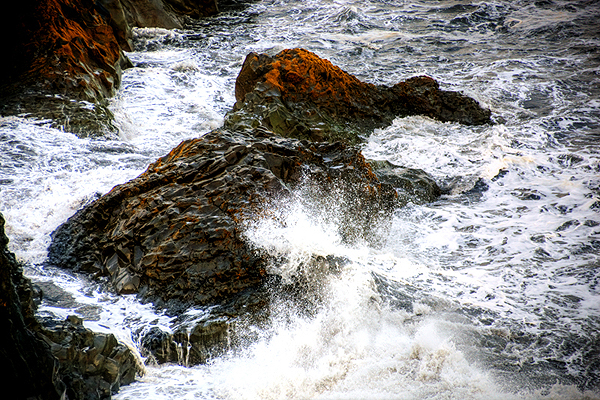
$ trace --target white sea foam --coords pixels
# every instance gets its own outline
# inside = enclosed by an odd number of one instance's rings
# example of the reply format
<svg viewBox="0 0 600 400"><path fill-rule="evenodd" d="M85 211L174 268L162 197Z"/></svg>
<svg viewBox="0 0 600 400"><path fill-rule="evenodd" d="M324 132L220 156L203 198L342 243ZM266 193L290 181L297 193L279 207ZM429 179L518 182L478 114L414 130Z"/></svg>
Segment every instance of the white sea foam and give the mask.
<svg viewBox="0 0 600 400"><path fill-rule="evenodd" d="M116 399L261 399L265 398L476 399L599 399L598 392L581 392L577 387L594 385L600 310L598 259L600 160L596 141L599 121L597 35L576 18L594 17L593 4L534 3L518 7L506 2L463 4L452 2L310 1L267 0L251 3L246 11L232 12L199 24L196 31L135 29L137 51L128 54L136 67L124 72L122 86L112 104L122 141L82 139L35 122L13 117L0 119L0 209L7 220L10 249L30 264L26 271L37 280L54 282L71 294L77 303L67 309L45 303L40 311L62 317L72 313L84 315L88 327L113 333L134 347L137 330L156 325L168 332L173 320L128 296L118 298L104 293L91 281L41 267L52 231L83 205L136 175L184 139L200 136L221 124L224 113L234 104L234 81L245 55L251 51L270 52L300 45L365 80L390 85L414 75L427 74L438 80L444 89L463 91L492 109L495 125L470 127L419 117L397 118L390 127L376 131L364 146L365 157L422 169L454 190L430 205L410 205L390 216L389 235L376 249L367 244L345 245L338 232L340 204L318 205L299 194L296 202L272 205L276 217L257 220L247 226L247 237L256 247L284 260L269 270L289 278L311 265L312 256L336 256L349 261L338 274L326 275L321 306L308 318L281 299L273 302L274 325L242 352L233 352L206 365L187 368L176 366L149 367L139 382L122 388Z"/></svg>

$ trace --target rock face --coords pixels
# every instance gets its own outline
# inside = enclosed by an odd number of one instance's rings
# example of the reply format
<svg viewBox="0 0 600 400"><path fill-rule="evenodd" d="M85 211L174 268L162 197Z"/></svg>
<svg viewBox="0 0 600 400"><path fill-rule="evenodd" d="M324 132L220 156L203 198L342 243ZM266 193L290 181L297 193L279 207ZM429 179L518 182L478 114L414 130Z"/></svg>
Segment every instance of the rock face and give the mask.
<svg viewBox="0 0 600 400"><path fill-rule="evenodd" d="M179 315L189 307L196 305L211 306L211 312L200 320L182 323L173 335L154 328L140 337L143 354L156 362L174 362L186 365L202 363L226 350L228 345L248 341L243 330L231 328L247 316L255 322L263 318L273 288L280 287L281 279L269 267L276 262L267 254L254 248L244 234L245 223L261 217L269 217L269 202L273 199L285 199L293 188L302 186L309 197L344 206L345 212L340 217L340 232L346 240L371 240L372 230L398 206L398 196L393 187L379 182L358 150L339 143L313 143L280 137L268 131L258 129L251 132L214 131L198 139L185 141L149 167L145 173L130 182L115 187L112 191L77 213L54 232L48 260L50 264L105 277L113 290L119 293L138 293L140 297ZM311 287L300 278L284 288L287 300L306 305L314 299L303 298ZM336 263L317 259L315 264L329 270Z"/></svg>
<svg viewBox="0 0 600 400"><path fill-rule="evenodd" d="M95 333L83 327L81 319L71 315L66 321L45 320L41 323L35 317L36 306L33 299L41 294L22 273L22 269L12 253L7 250L8 240L4 233L4 219L0 213L0 363L2 370L0 381L3 387L12 389L12 398L19 399L65 399L64 398L81 400L110 398L121 386L132 382L140 368L134 355L129 348L117 342L115 335Z"/></svg>
<svg viewBox="0 0 600 400"><path fill-rule="evenodd" d="M140 0L102 0L108 3L115 4L115 8L122 8L128 25L132 27L159 27L168 29L179 28L183 28L185 17L194 18L199 18L214 15L218 12L217 0L149 0L144 1Z"/></svg>
<svg viewBox="0 0 600 400"><path fill-rule="evenodd" d="M17 388L20 393L19 398L48 399L60 399L61 395L65 390L64 385L58 378L58 361L50 354L49 347L29 328L36 323L34 316L33 289L29 281L23 277L22 271L13 254L7 250L8 239L4 232L4 218L0 213L0 364L1 368L0 379L3 388L13 388L12 393Z"/></svg>
<svg viewBox="0 0 600 400"><path fill-rule="evenodd" d="M490 122L490 111L480 107L476 101L459 93L440 90L437 81L425 76L415 77L390 87L374 85L362 82L327 61L304 49L290 49L281 52L273 57L263 54L252 53L247 56L236 82L236 103L234 111L226 117L226 126L232 128L242 128L262 126L284 136L300 137L313 140L325 140L332 141L341 139L355 143L361 141L360 137L375 128L387 125L397 116L424 115L444 121L453 121L469 124L484 124Z"/></svg>
<svg viewBox="0 0 600 400"><path fill-rule="evenodd" d="M106 98L113 95L120 84L121 70L127 66L128 60L124 57L108 12L91 0L49 0L43 1L25 0L15 4L16 10L5 28L9 31L12 39L6 51L6 59L0 79L0 93L3 99L0 111L1 115L16 114L26 114L39 118L52 118L56 124L78 133L109 128L106 123L111 117L105 103ZM88 104L75 103L71 100L84 101Z"/></svg>
<svg viewBox="0 0 600 400"><path fill-rule="evenodd" d="M288 196L290 190L308 176L314 197L325 197L336 191L338 203L346 205L347 223L341 222L342 233L349 241L365 237L376 220L397 206L397 194L390 185L380 184L358 150L339 143L312 143L278 137L269 131L237 132L216 130L198 139L185 141L149 167L145 173L128 183L115 187L111 192L80 211L54 232L49 252L49 264L108 277L114 289L120 293L138 293L144 298L161 302L192 304L212 304L230 300L245 289L261 285L266 277L268 260L265 255L255 251L243 236L243 224L249 220L268 213L266 206L271 198Z"/></svg>
<svg viewBox="0 0 600 400"><path fill-rule="evenodd" d="M4 59L0 66L0 115L27 115L34 118L51 119L54 125L82 136L99 135L116 130L112 124L113 117L107 106L107 98L113 96L120 83L122 70L132 65L122 51L132 51L131 27L150 27L181 28L184 18L196 18L217 13L216 0L23 0L12 5L12 11L4 13L5 19L1 23Z"/></svg>
<svg viewBox="0 0 600 400"><path fill-rule="evenodd" d="M122 387L134 381L137 373L141 371L136 358L128 347L118 342L113 334L97 333L83 327L81 319L75 316L69 316L65 321L43 320L37 330L38 336L50 345L50 353L60 362L59 375L66 388L66 394L69 399L85 400L92 399L108 399Z"/></svg>
<svg viewBox="0 0 600 400"><path fill-rule="evenodd" d="M106 15L92 0L60 0L30 1L19 2L24 15L19 15L21 24L16 30L17 40L13 42L10 54L20 57L10 65L13 69L7 80L19 80L21 84L34 85L38 88L59 94L69 93L79 98L94 102L113 95L119 84L119 69L123 62L121 50L113 29L110 24L110 15Z"/></svg>

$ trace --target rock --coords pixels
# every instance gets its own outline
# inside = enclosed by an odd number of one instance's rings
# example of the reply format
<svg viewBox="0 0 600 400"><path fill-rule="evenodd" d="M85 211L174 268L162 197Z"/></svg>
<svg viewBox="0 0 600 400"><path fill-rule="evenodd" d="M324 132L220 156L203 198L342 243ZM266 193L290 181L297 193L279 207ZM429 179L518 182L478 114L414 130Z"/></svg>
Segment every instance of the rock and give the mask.
<svg viewBox="0 0 600 400"><path fill-rule="evenodd" d="M218 6L216 0L164 0L167 5L178 15L182 15L197 19L198 18L214 15L218 13Z"/></svg>
<svg viewBox="0 0 600 400"><path fill-rule="evenodd" d="M36 306L33 298L36 291L29 280L22 275L22 269L12 253L7 250L8 240L4 233L4 219L0 213L0 363L2 367L0 382L4 388L13 388L14 398L33 399L76 399L80 400L108 398L122 386L132 382L141 369L133 352L122 344L118 343L114 335L97 333L83 327L81 318L74 316L68 317L66 321L58 322L52 319L44 319L41 324L35 317Z"/></svg>
<svg viewBox="0 0 600 400"><path fill-rule="evenodd" d="M96 0L96 7L104 12L105 15L109 14L108 23L112 28L116 39L121 49L129 52L133 51L132 28L133 27L138 25L133 24L126 14L126 10L122 4L128 0Z"/></svg>
<svg viewBox="0 0 600 400"><path fill-rule="evenodd" d="M112 2L121 2L128 25L132 27L156 27L169 29L178 28L182 28L185 24L186 18L199 18L214 15L218 13L217 0L109 0L104 0Z"/></svg>
<svg viewBox="0 0 600 400"><path fill-rule="evenodd" d="M233 318L229 317L211 318L196 323L190 328L184 326L179 328L172 334L166 333L155 326L144 335L141 342L143 356L147 357L147 364L174 363L185 366L195 365L205 363L212 358L222 355L227 349L229 326Z"/></svg>
<svg viewBox="0 0 600 400"><path fill-rule="evenodd" d="M399 198L402 203L412 202L416 204L423 204L435 201L442 193L441 189L431 176L421 169L415 169L406 167L396 166L386 161L368 161L374 173L381 182L388 183L397 190Z"/></svg>
<svg viewBox="0 0 600 400"><path fill-rule="evenodd" d="M269 211L264 208L272 198L288 196L291 188L301 184L305 176L310 177L312 196L323 198L334 195L337 202L346 206L346 217L342 217L341 229L348 240L356 240L368 236L372 226L398 204L396 192L388 185L379 183L359 151L338 143L311 143L279 137L270 132L257 130L254 134L216 130L198 139L185 141L149 167L146 172L130 182L117 186L109 193L77 213L53 233L48 262L57 266L108 277L114 290L123 293L138 292L143 299L164 302L203 305L226 301L247 288L261 285L266 277L267 257L253 248L243 236L243 223Z"/></svg>
<svg viewBox="0 0 600 400"><path fill-rule="evenodd" d="M229 344L247 342L247 333L230 330L231 324L239 325L240 317L249 316L247 323L254 324L266 319L265 308L273 291L278 291L308 310L315 310L318 290L313 290L322 271L339 268L340 260L317 258L301 270L314 277L297 276L284 283L270 267L278 261L268 254L255 248L244 236L244 225L262 215L268 216L270 201L274 198L285 199L295 187L306 186L306 196L330 205L334 203L344 205L344 214L339 216L341 233L348 241L371 240L380 220L385 220L398 204L396 191L389 185L380 183L358 150L339 143L313 143L280 137L268 131L232 132L220 129L197 139L185 141L149 167L146 172L130 182L117 186L109 193L78 212L54 232L48 260L50 264L107 277L107 283L118 293L137 293L143 299L165 307L172 315L180 315L191 305L211 306L211 311L200 321L181 321L173 334L152 330L140 337L145 357L151 355L156 362L177 362L185 365L201 363L223 352Z"/></svg>
<svg viewBox="0 0 600 400"><path fill-rule="evenodd" d="M226 353L246 347L260 338L260 332L267 331L274 318L282 318L281 313L272 316L271 308L278 302L285 302L287 310L297 314L313 316L321 309L326 292L325 285L328 276L339 273L348 260L332 256L313 256L306 265L302 265L288 281L277 275L268 276L265 284L259 288L249 288L223 304L214 305L203 311L201 318L194 317L193 313L176 319L172 327L173 333L168 333L154 326L139 335L142 355L148 364L173 363L188 366L205 363Z"/></svg>
<svg viewBox="0 0 600 400"><path fill-rule="evenodd" d="M10 32L11 42L4 49L7 62L3 63L0 78L0 96L2 100L0 110L1 115L26 115L37 118L54 120L54 124L84 136L91 132L115 130L110 123L112 116L107 107L106 98L114 94L120 83L121 71L129 65L127 59L122 53L117 36L124 37L128 33L119 31L116 37L109 13L91 0L49 0L45 1L25 0L18 3L5 27Z"/></svg>
<svg viewBox="0 0 600 400"><path fill-rule="evenodd" d="M211 306L203 312L200 318L191 316L179 317L175 321L172 334L164 332L155 327L140 336L142 356L148 357L146 363L175 363L187 366L205 363L230 351L245 347L260 338L260 332L265 332L272 322L274 317L271 313L272 306L278 302L285 302L287 310L304 315L313 316L320 310L326 293L324 286L328 276L341 272L341 266L349 262L332 256L314 256L306 264L301 266L288 280L279 275L269 275L262 286L258 288L249 288L224 303ZM275 317L281 317L279 311Z"/></svg>
<svg viewBox="0 0 600 400"><path fill-rule="evenodd" d="M21 267L7 247L8 239L4 232L4 218L0 213L0 369L0 383L3 388L11 388L13 393L18 392L17 398L46 399L60 399L65 390L64 384L58 376L58 362L51 354L48 345L41 340L33 330L37 322L34 317L35 307L32 296L34 292L30 281L23 277Z"/></svg>
<svg viewBox="0 0 600 400"><path fill-rule="evenodd" d="M0 35L5 42L3 48L4 60L0 65L0 115L22 115L38 119L51 120L53 126L75 133L81 137L104 135L116 132L112 114L108 108L107 98L112 97L120 84L122 71L132 65L122 51L133 51L132 27L151 27L182 28L184 19L212 15L218 11L214 0L24 0L14 4L11 12L4 13L6 20L0 24L3 30Z"/></svg>
<svg viewBox="0 0 600 400"><path fill-rule="evenodd" d="M454 121L467 124L484 124L490 122L491 111L480 107L476 101L459 93L440 90L437 81L425 76L415 77L390 87L374 85L362 82L329 62L304 49L288 49L272 57L265 54L250 53L246 58L236 82L236 106L226 117L225 126L233 129L263 126L283 136L319 141L324 140L330 141L341 140L352 143L358 143L375 128L387 125L397 116L424 115L444 121Z"/></svg>
<svg viewBox="0 0 600 400"><path fill-rule="evenodd" d="M60 364L60 376L67 388L66 393L69 399L85 400L90 399L106 399L118 391L122 385L126 385L134 381L136 374L142 371L132 351L126 346L119 343L113 334L96 333L84 327L82 319L76 316L69 316L65 321L43 320L38 330L38 334L50 347L52 355L57 358Z"/></svg>

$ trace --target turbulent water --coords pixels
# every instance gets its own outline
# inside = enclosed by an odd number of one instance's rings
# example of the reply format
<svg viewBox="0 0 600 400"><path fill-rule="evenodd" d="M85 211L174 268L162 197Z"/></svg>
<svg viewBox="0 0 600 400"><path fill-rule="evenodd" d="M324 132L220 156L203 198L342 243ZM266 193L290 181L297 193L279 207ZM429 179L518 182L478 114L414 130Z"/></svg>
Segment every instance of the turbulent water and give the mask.
<svg viewBox="0 0 600 400"><path fill-rule="evenodd" d="M429 205L409 205L391 216L378 244L344 245L335 224L344 207L333 203L307 201L300 189L293 203L271 205L284 225L261 219L247 226L246 236L258 247L281 256L286 262L271 267L282 276L296 271L310 255L339 256L349 260L339 275L329 277L322 289L325 304L309 316L299 313L284 301L275 302L273 325L248 346L199 366L148 366L145 375L119 392L115 399L271 399L304 398L341 399L600 399L600 26L599 1L496 1L492 2L372 0L365 1L265 0L229 10L181 31L145 29L135 31L136 50L128 55L136 66L125 72L121 89L111 105L121 131L117 140L82 139L47 126L46 122L13 117L0 119L0 210L6 218L11 250L29 264L25 272L52 293L52 282L66 290L59 301L46 300L39 312L59 315L80 314L91 329L112 332L135 349L140 331L151 324L170 329L173 319L137 302L134 296L115 297L84 278L42 267L52 231L83 205L142 172L146 166L186 138L197 137L218 126L234 102L234 82L246 54L252 51L274 53L286 48L304 47L368 82L390 85L421 73L437 79L443 89L462 91L493 111L494 125L471 127L419 117L397 118L391 126L374 132L362 149L366 157L424 170L454 191Z"/></svg>

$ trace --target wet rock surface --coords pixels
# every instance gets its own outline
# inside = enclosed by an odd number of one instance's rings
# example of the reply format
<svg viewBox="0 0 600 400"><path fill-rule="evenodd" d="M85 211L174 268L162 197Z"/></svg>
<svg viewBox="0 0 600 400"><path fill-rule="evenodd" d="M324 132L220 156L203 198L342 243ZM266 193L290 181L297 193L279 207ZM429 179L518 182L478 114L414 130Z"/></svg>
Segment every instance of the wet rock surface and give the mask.
<svg viewBox="0 0 600 400"><path fill-rule="evenodd" d="M132 27L150 27L181 28L186 18L197 18L215 14L218 10L215 0L153 0L149 1L131 0L25 0L14 4L13 10L7 13L1 25L5 57L0 66L0 116L16 115L51 121L53 126L75 133L81 137L110 135L117 132L107 101L119 87L123 70L130 67L131 63L122 51L133 51Z"/></svg>
<svg viewBox="0 0 600 400"><path fill-rule="evenodd" d="M205 363L226 353L234 352L243 349L261 337L261 332L268 332L273 320L282 318L282 311L276 307L278 303L286 303L284 314L290 312L307 316L314 316L322 307L324 298L327 294L326 284L329 278L338 274L349 260L332 256L314 256L308 260L291 276L286 279L279 275L269 275L260 288L248 288L228 301L205 308L199 317L191 313L180 313L175 322L173 332L166 332L157 327L152 327L137 333L142 355L145 359L146 364L173 363L188 366Z"/></svg>
<svg viewBox="0 0 600 400"><path fill-rule="evenodd" d="M145 173L130 182L116 187L109 193L79 212L54 232L48 262L57 266L107 277L113 289L119 293L135 293L160 305L193 304L197 305L212 304L230 300L247 288L261 285L267 275L266 267L269 260L250 245L243 235L244 222L262 216L268 216L268 200L288 196L291 189L307 180L314 196L321 197L336 190L337 201L347 205L347 224L341 223L342 234L349 241L366 237L378 218L385 218L397 204L397 194L391 186L379 182L358 150L339 143L313 143L278 137L269 131L257 130L252 133L216 130L200 138L184 142L149 167Z"/></svg>
<svg viewBox="0 0 600 400"><path fill-rule="evenodd" d="M389 125L397 116L423 115L443 121L452 121L473 125L489 123L491 112L483 108L474 100L457 92L440 90L437 82L430 77L422 76L412 78L391 87L379 86L362 82L329 62L304 49L288 49L272 57L265 54L250 53L246 58L236 82L236 106L226 117L225 126L233 129L263 126L283 136L320 141L325 140L329 141L342 140L352 143L358 143L375 128Z"/></svg>
<svg viewBox="0 0 600 400"><path fill-rule="evenodd" d="M8 30L12 39L6 49L8 63L3 63L0 78L0 92L3 99L0 111L1 115L23 114L38 118L56 118L56 125L65 126L78 133L91 128L101 129L96 124L100 113L110 115L104 99L113 95L120 84L121 71L128 66L111 23L111 16L91 0L50 0L41 2L30 0L16 3L16 9L4 29ZM74 121L69 121L68 115L72 113L77 116ZM77 101L84 101L90 104L73 104ZM104 124L106 130L112 126ZM89 121L83 116L89 114Z"/></svg>
<svg viewBox="0 0 600 400"><path fill-rule="evenodd" d="M137 373L141 371L136 358L131 350L126 346L118 342L114 334L97 333L83 327L83 321L79 317L70 316L64 321L58 321L51 319L42 320L37 332L39 336L49 345L51 354L57 359L60 365L59 375L66 387L66 393L69 399L85 400L90 399L105 399L117 392L122 385L126 385L134 381Z"/></svg>
<svg viewBox="0 0 600 400"><path fill-rule="evenodd" d="M218 5L216 0L152 0L148 1L132 0L102 0L110 4L115 8L121 8L128 26L133 27L156 27L169 29L176 28L183 28L187 18L198 18L210 16L219 12Z"/></svg>
<svg viewBox="0 0 600 400"><path fill-rule="evenodd" d="M435 201L442 194L442 190L430 175L422 170L394 165L386 161L368 161L374 173L380 181L389 184L397 190L400 202L405 203L412 202L415 204L423 204Z"/></svg>
<svg viewBox="0 0 600 400"><path fill-rule="evenodd" d="M231 132L223 129L214 131L198 139L185 141L149 167L145 173L128 183L115 187L111 192L80 211L54 232L48 260L50 264L103 277L111 289L118 293L134 293L175 315L182 315L192 306L211 306L210 312L200 319L179 321L174 333L161 332L158 328L139 334L143 354L150 358L149 362L175 362L186 365L202 363L235 345L250 340L239 324L260 324L268 319L268 305L272 295L283 295L309 310L316 307L315 277L297 276L285 283L270 267L279 261L254 247L244 235L245 224L258 218L269 218L271 199L286 199L296 187L302 187L307 196L344 205L345 213L340 218L340 233L347 241L372 240L373 231L399 205L397 193L391 185L380 183L358 149L338 143L315 143L280 137L261 128L251 132ZM310 271L331 270L339 261L314 259Z"/></svg>
<svg viewBox="0 0 600 400"><path fill-rule="evenodd" d="M49 348L35 333L33 329L37 323L34 317L35 307L33 300L34 290L29 280L23 277L21 267L14 255L7 249L8 239L4 232L4 218L0 213L0 363L1 367L0 382L3 388L13 388L13 394L17 390L20 394L18 398L49 399L59 399L65 388L58 376L58 362L50 353Z"/></svg>
<svg viewBox="0 0 600 400"><path fill-rule="evenodd" d="M12 388L13 398L42 399L60 399L64 398L84 400L109 398L121 386L132 382L141 370L136 358L130 349L117 341L113 334L96 333L83 327L81 318L72 316L63 321L47 318L41 321L36 318L36 298L42 297L42 292L23 276L21 266L7 247L8 239L4 233L4 219L0 213L0 339L3 343L0 347L0 362L3 371L0 378L4 388Z"/></svg>

